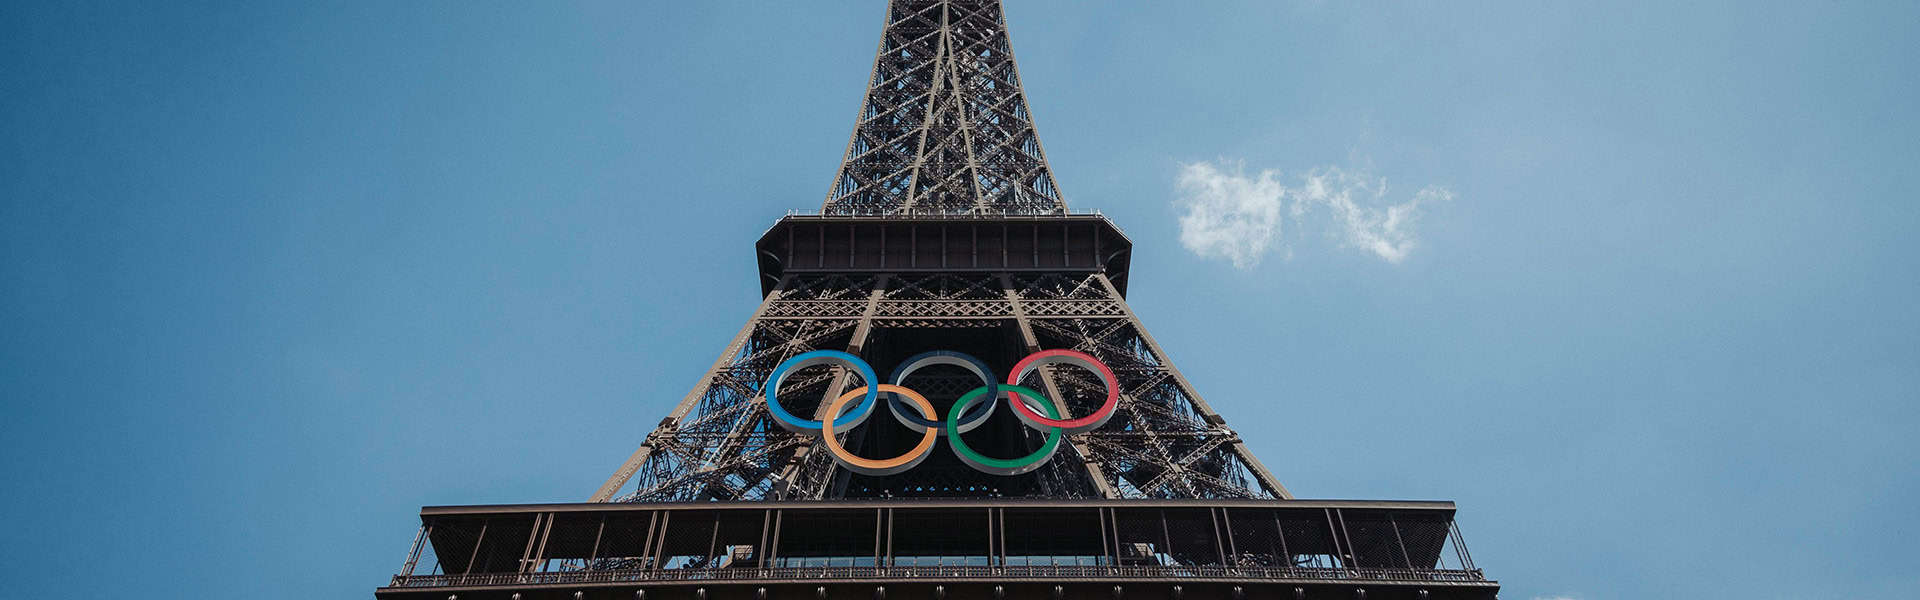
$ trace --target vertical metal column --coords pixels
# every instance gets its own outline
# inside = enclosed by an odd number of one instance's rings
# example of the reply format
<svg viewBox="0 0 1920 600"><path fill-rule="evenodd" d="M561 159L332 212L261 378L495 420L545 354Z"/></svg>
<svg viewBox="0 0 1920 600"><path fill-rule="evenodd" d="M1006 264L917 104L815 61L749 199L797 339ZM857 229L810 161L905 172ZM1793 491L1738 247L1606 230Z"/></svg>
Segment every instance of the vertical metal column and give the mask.
<svg viewBox="0 0 1920 600"><path fill-rule="evenodd" d="M1109 532L1107 516L1107 511L1103 508L1095 508L1095 513L1100 525L1100 542L1102 558L1108 558L1107 565L1112 565L1116 562L1106 555L1107 553Z"/></svg>
<svg viewBox="0 0 1920 600"><path fill-rule="evenodd" d="M775 510L772 538L769 551L770 562L773 562L776 567L778 566L778 553L780 542L782 527L783 510Z"/></svg>
<svg viewBox="0 0 1920 600"><path fill-rule="evenodd" d="M1224 528L1229 554L1229 560L1224 563L1228 567L1238 566L1240 553L1238 552L1233 533L1232 526L1229 514L1230 509L1223 507L1219 509L1221 519L1225 526Z"/></svg>
<svg viewBox="0 0 1920 600"><path fill-rule="evenodd" d="M1003 508L996 508L992 511L1001 516L997 519L993 519L993 531L995 531L995 537L1000 538L1000 565L1006 565L1006 510Z"/></svg>
<svg viewBox="0 0 1920 600"><path fill-rule="evenodd" d="M1163 536L1163 542L1165 547L1161 549L1161 554L1165 555L1168 559L1177 563L1177 558L1174 558L1174 549L1171 540L1167 522L1165 510L1161 509L1158 513Z"/></svg>
<svg viewBox="0 0 1920 600"><path fill-rule="evenodd" d="M1214 507L1208 507L1209 522L1214 532L1214 540L1219 564L1224 565L1228 565L1227 556L1223 545L1221 529L1219 525L1219 521Z"/></svg>
<svg viewBox="0 0 1920 600"><path fill-rule="evenodd" d="M664 548L671 522L672 511L660 511L660 526L651 557L655 569L663 569L668 567L664 562Z"/></svg>
<svg viewBox="0 0 1920 600"><path fill-rule="evenodd" d="M1335 560L1338 565L1350 568L1354 567L1349 562L1349 554L1343 551L1341 542L1342 536L1341 530L1335 523L1333 509L1322 509L1329 528L1329 535L1334 547Z"/></svg>
<svg viewBox="0 0 1920 600"><path fill-rule="evenodd" d="M884 529L884 508L874 508L874 524L875 528L873 552L872 556L875 567L880 566L880 561L883 553Z"/></svg>
<svg viewBox="0 0 1920 600"><path fill-rule="evenodd" d="M593 562L597 560L599 547L603 537L606 524L608 517L602 514L596 533L587 561L588 568L592 568Z"/></svg>
<svg viewBox="0 0 1920 600"><path fill-rule="evenodd" d="M472 573L479 554L484 544L491 518L483 520L483 527L475 543L474 549L463 573Z"/></svg>
<svg viewBox="0 0 1920 600"><path fill-rule="evenodd" d="M891 567L893 562L894 513L894 509L890 508L886 508L886 544L885 563L877 566Z"/></svg>
<svg viewBox="0 0 1920 600"><path fill-rule="evenodd" d="M1469 571L1475 570L1475 567L1457 525L1457 522L1449 521L1448 525L1450 534L1452 538L1456 552L1460 559L1462 568Z"/></svg>
<svg viewBox="0 0 1920 600"><path fill-rule="evenodd" d="M1274 524L1276 533L1279 543L1280 559L1284 562L1284 566L1290 569L1295 566L1292 555L1287 547L1283 523L1279 518L1279 511L1275 510L1270 513Z"/></svg>
<svg viewBox="0 0 1920 600"><path fill-rule="evenodd" d="M768 556L771 551L769 544L769 537L771 533L773 510L763 510L763 521L761 531L755 551L757 568L766 569Z"/></svg>
<svg viewBox="0 0 1920 600"><path fill-rule="evenodd" d="M709 549L705 556L705 560L711 564L718 555L719 549L717 545L718 537L718 533L721 523L721 513L716 510L710 536Z"/></svg>
<svg viewBox="0 0 1920 600"><path fill-rule="evenodd" d="M642 541L641 556L642 568L651 569L656 567L651 559L654 542L654 535L656 527L660 519L662 511L649 511L649 522L647 531Z"/></svg>
<svg viewBox="0 0 1920 600"><path fill-rule="evenodd" d="M557 516L554 512L545 513L546 518L543 525L537 525L539 543L531 562L526 565L529 572L542 572L545 568L546 556L545 552L552 528Z"/></svg>
<svg viewBox="0 0 1920 600"><path fill-rule="evenodd" d="M1403 562L1406 568L1412 569L1413 567L1408 553L1404 543L1404 539L1397 525L1397 520L1392 512L1388 511L1388 516L1398 547L1403 558Z"/></svg>
<svg viewBox="0 0 1920 600"><path fill-rule="evenodd" d="M996 537L994 523L994 517L995 511L990 507L985 509L985 513L987 520L987 527L985 528L987 535L986 555L989 568L1001 566L997 561L998 552L996 550L997 547L995 541Z"/></svg>
<svg viewBox="0 0 1920 600"><path fill-rule="evenodd" d="M1336 508L1331 510L1339 524L1336 535L1340 536L1345 545L1347 558L1352 563L1349 568L1355 568L1365 565L1358 565L1359 556L1355 547L1352 542L1350 534L1345 522L1343 509Z"/></svg>
<svg viewBox="0 0 1920 600"><path fill-rule="evenodd" d="M429 538L432 524L428 523L420 527L413 542L407 559L400 574L403 577L411 576L416 568L417 562L423 550L423 545Z"/></svg>

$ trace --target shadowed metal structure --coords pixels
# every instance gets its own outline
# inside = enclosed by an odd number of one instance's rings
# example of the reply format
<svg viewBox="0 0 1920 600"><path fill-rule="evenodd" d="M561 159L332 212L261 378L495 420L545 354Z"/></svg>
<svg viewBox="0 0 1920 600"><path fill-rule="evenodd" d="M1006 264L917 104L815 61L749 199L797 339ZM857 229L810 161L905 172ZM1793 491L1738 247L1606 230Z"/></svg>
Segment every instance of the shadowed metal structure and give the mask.
<svg viewBox="0 0 1920 600"><path fill-rule="evenodd" d="M1049 169L1023 92L1007 31L998 2L891 2L866 97L839 172L822 209L832 215L1031 215L1064 213L1065 207Z"/></svg>
<svg viewBox="0 0 1920 600"><path fill-rule="evenodd" d="M1106 216L1068 211L1045 159L1024 95L998 0L896 0L890 3L866 96L844 159L820 212L782 217L754 244L764 299L706 374L585 504L429 508L403 571L377 593L382 598L645 598L649 592L699 600L720 597L927 597L1122 597L1130 588L1149 597L1491 598L1499 587L1474 567L1454 525L1451 502L1297 501L1175 366L1125 301L1132 243ZM1031 403L1059 415L1082 416L1112 408L1111 417L1062 437L1003 409L952 435L987 457L1053 452L1043 464L1002 474L956 456L949 438L927 447L927 426L894 418L888 402L873 403L874 417L834 432L842 450L825 448L820 432L788 430L794 418L835 421L827 406L884 383L914 390L941 416L1029 354L1066 351L1087 360L1032 368L1011 383L1038 393ZM886 458L928 448L937 450L903 469L855 470L831 452ZM866 362L874 375L816 360L773 377L783 363L827 350ZM909 359L941 351L975 358L908 370ZM898 368L912 375L868 382ZM768 396L777 396L783 415L769 412Z"/></svg>

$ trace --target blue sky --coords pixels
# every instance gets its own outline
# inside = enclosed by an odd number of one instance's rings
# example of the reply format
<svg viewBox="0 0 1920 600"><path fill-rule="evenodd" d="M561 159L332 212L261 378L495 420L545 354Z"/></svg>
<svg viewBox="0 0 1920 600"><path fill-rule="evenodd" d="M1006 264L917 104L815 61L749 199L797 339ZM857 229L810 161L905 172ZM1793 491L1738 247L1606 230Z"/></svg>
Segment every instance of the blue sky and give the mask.
<svg viewBox="0 0 1920 600"><path fill-rule="evenodd" d="M1920 9L1911 3L1467 4L1016 2L1008 10L1027 93L1069 205L1106 211L1136 240L1131 302L1178 364L1284 482L1301 497L1456 499L1468 545L1513 598L1900 597L1915 589L1920 497L1920 115ZM402 563L420 505L583 500L701 374L758 300L750 241L784 210L818 207L847 140L879 30L880 2L782 3L72 3L0 6L0 457L11 480L0 492L10 522L1 578L19 595L70 593L75 579L167 597L365 597ZM1214 235L1255 231L1262 248ZM1391 227L1386 217L1434 191Z"/></svg>

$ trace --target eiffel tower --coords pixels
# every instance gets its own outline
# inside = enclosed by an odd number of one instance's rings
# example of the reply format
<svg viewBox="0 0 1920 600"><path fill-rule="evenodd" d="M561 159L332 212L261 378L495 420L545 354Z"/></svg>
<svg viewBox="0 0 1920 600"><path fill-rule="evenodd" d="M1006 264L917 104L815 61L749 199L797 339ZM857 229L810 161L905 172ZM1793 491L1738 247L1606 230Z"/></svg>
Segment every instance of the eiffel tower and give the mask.
<svg viewBox="0 0 1920 600"><path fill-rule="evenodd" d="M1177 368L1125 301L1132 242L1105 215L1069 210L1040 145L998 0L892 0L855 131L820 210L781 217L754 245L764 299L703 377L586 503L428 507L402 571L375 593L379 598L691 598L996 598L1331 598L1492 598L1499 587L1475 567L1454 524L1452 502L1296 500Z"/></svg>

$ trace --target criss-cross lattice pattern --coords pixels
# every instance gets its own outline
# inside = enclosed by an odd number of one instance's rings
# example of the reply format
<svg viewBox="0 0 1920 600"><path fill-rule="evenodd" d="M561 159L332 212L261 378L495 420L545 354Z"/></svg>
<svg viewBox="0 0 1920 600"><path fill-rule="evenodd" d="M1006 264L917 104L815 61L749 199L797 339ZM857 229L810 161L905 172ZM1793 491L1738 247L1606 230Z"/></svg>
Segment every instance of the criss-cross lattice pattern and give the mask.
<svg viewBox="0 0 1920 600"><path fill-rule="evenodd" d="M956 273L790 276L766 300L756 316L684 407L647 437L646 457L633 469L637 488L623 499L657 501L752 499L814 499L915 490L920 495L965 495L1011 483L1010 493L1056 497L1197 498L1274 498L1288 495L1257 463L1236 434L1199 397L1150 338L1103 273ZM775 427L765 408L763 383L780 360L814 349L842 349L854 352L888 330L995 329L1023 353L1042 348L1066 348L1094 355L1113 369L1121 387L1119 409L1104 427L1068 437L1075 450L1061 453L1046 468L1021 481L983 480L967 469L940 469L937 460L916 471L884 479L849 475L813 446L816 440ZM1050 389L1071 415L1094 412L1105 396L1105 386L1084 369L1046 366L1021 383L1034 389ZM842 369L819 369L787 381L778 394L789 410L808 415L842 391L863 384ZM936 378L917 382L937 401L948 403L974 376L962 373L954 382ZM846 433L852 441L867 435L867 425ZM871 421L892 428L891 418Z"/></svg>
<svg viewBox="0 0 1920 600"><path fill-rule="evenodd" d="M715 367L696 390L697 405L691 413L677 420L669 418L647 436L647 446L655 451L633 476L639 488L631 499L670 501L765 498L772 492L779 466L798 457L814 441L806 436L780 430L769 422L762 398L764 381L778 363L794 355L816 349L845 347L858 322L852 319L760 319L749 328L742 343ZM790 382L784 388L800 398L820 398L843 372L835 369Z"/></svg>
<svg viewBox="0 0 1920 600"><path fill-rule="evenodd" d="M1045 159L1021 85L999 0L892 0L866 97L842 165L823 205L824 213L843 215L1023 215L1064 213L1065 205Z"/></svg>
<svg viewBox="0 0 1920 600"><path fill-rule="evenodd" d="M1241 448L1239 437L1217 416L1210 418L1188 385L1156 349L1133 318L1073 318L1038 318L1030 320L1042 346L1069 348L1095 355L1112 368L1122 387L1120 406L1114 418L1101 428L1078 436L1078 440L1092 451L1085 454L1088 461L1096 464L1117 496L1161 498L1223 497L1228 498L1272 498L1278 491L1260 480L1250 456ZM1078 370L1054 369L1054 382L1060 387L1069 407L1078 415L1095 409L1105 388Z"/></svg>
<svg viewBox="0 0 1920 600"><path fill-rule="evenodd" d="M902 272L861 272L853 265L888 266L885 229L874 247L856 246L851 225L844 251L878 253L874 260L848 260L848 272L792 271L773 285L761 307L709 373L647 437L647 441L594 497L608 500L625 487L627 500L811 499L881 495L1025 495L1051 497L1212 498L1284 498L1289 496L1179 374L1139 323L1105 270L1040 270L1042 247L1060 249L1060 266L1069 262L1068 228L1042 241L1039 226L1019 250L1034 256L1027 269L1017 269L1006 259L1011 238L989 243L984 251L1000 253L1003 270L977 268L934 273L909 260ZM1030 221L1067 212L1040 145L1021 86L999 0L892 0L857 125L822 212L877 223L945 217ZM1068 436L1071 446L1039 471L997 480L935 459L914 472L879 477L851 476L806 437L775 426L765 407L765 380L776 364L813 349L842 349L878 363L881 373L912 352L958 344L1003 368L1030 352L1064 347L1093 355L1111 367L1121 387L1116 415L1101 428ZM1089 414L1105 400L1105 387L1085 371L1059 366L1042 368L1023 383L1048 395L1070 414ZM843 369L817 368L787 380L777 395L787 410L810 415L843 392L865 384ZM1041 435L1006 417L980 432L1003 453L1038 444ZM890 419L875 419L843 433L850 447L886 451L899 435L875 433L873 427L892 427ZM947 385L933 400L950 405L954 390ZM905 252L917 256L910 232ZM824 232L817 252L828 252Z"/></svg>

